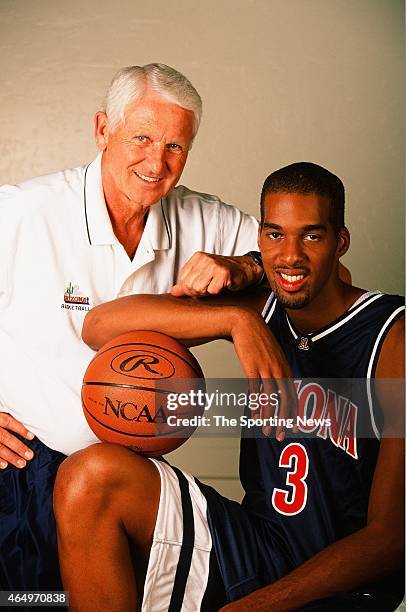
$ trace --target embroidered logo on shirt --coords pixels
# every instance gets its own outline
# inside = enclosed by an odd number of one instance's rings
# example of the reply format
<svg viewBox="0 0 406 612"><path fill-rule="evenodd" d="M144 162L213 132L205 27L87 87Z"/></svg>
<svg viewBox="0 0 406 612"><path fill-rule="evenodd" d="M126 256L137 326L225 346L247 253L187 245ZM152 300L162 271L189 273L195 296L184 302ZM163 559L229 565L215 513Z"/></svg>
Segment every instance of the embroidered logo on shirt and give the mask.
<svg viewBox="0 0 406 612"><path fill-rule="evenodd" d="M64 294L64 301L61 305L61 307L70 310L81 310L88 311L90 308L90 301L89 297L84 295L79 289L79 285L73 285L71 281L66 288Z"/></svg>
<svg viewBox="0 0 406 612"><path fill-rule="evenodd" d="M301 336L298 343L298 349L308 351L310 348L309 342L309 338L305 336Z"/></svg>

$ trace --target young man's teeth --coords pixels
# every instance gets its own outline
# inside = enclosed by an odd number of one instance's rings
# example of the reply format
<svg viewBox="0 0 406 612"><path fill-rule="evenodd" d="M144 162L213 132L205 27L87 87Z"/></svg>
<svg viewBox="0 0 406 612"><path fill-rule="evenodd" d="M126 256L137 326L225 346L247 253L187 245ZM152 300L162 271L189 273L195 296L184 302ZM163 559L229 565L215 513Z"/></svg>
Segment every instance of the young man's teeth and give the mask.
<svg viewBox="0 0 406 612"><path fill-rule="evenodd" d="M148 182L158 182L159 180L159 178L148 177L148 176L142 174L137 172L136 174L142 179Z"/></svg>
<svg viewBox="0 0 406 612"><path fill-rule="evenodd" d="M282 278L287 281L291 283L294 282L296 282L303 279L304 277L304 275L296 275L292 276L282 273L281 274Z"/></svg>

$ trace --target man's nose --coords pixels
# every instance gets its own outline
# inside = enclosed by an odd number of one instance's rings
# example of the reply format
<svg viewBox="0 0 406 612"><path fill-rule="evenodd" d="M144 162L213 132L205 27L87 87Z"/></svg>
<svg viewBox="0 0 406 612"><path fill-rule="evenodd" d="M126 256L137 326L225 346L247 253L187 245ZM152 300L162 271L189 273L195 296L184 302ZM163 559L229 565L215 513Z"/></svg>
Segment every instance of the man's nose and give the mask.
<svg viewBox="0 0 406 612"><path fill-rule="evenodd" d="M157 177L161 176L164 165L165 157L166 152L164 147L158 146L152 146L149 151L148 157L148 161L149 169L150 173Z"/></svg>
<svg viewBox="0 0 406 612"><path fill-rule="evenodd" d="M295 237L292 237L285 239L282 248L281 259L286 265L291 266L297 265L303 262L304 256L301 240Z"/></svg>

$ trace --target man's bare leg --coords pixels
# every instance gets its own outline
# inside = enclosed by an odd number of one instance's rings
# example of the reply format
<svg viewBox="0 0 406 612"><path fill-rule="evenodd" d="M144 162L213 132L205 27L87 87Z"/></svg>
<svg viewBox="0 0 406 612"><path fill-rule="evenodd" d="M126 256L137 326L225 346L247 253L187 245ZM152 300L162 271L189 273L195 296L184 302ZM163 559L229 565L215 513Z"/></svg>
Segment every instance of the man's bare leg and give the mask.
<svg viewBox="0 0 406 612"><path fill-rule="evenodd" d="M158 508L160 491L160 476L152 462L120 446L111 444L96 444L73 455L63 462L57 476L54 493L54 509L57 522L59 556L64 588L69 592L70 610L120 612L135 611L137 602L137 591L129 539L135 547L137 560L140 568L145 568L151 546Z"/></svg>

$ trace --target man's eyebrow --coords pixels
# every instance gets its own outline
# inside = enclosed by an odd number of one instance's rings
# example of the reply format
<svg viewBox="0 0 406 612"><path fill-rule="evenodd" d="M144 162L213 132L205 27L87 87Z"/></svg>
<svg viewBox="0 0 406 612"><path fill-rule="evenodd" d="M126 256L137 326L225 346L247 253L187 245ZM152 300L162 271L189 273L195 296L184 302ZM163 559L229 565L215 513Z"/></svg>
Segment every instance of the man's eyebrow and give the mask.
<svg viewBox="0 0 406 612"><path fill-rule="evenodd" d="M264 222L262 225L263 228L270 228L280 230L282 229L282 226L272 223L268 223Z"/></svg>
<svg viewBox="0 0 406 612"><path fill-rule="evenodd" d="M327 227L323 224L310 224L312 225L307 225L300 229L305 232L314 231L327 231ZM282 230L284 228L283 227L277 224L273 223L268 223L264 222L262 225L263 228L268 229Z"/></svg>
<svg viewBox="0 0 406 612"><path fill-rule="evenodd" d="M307 232L312 231L327 231L327 227L323 224L314 224L312 225L308 225L303 227L303 231Z"/></svg>

